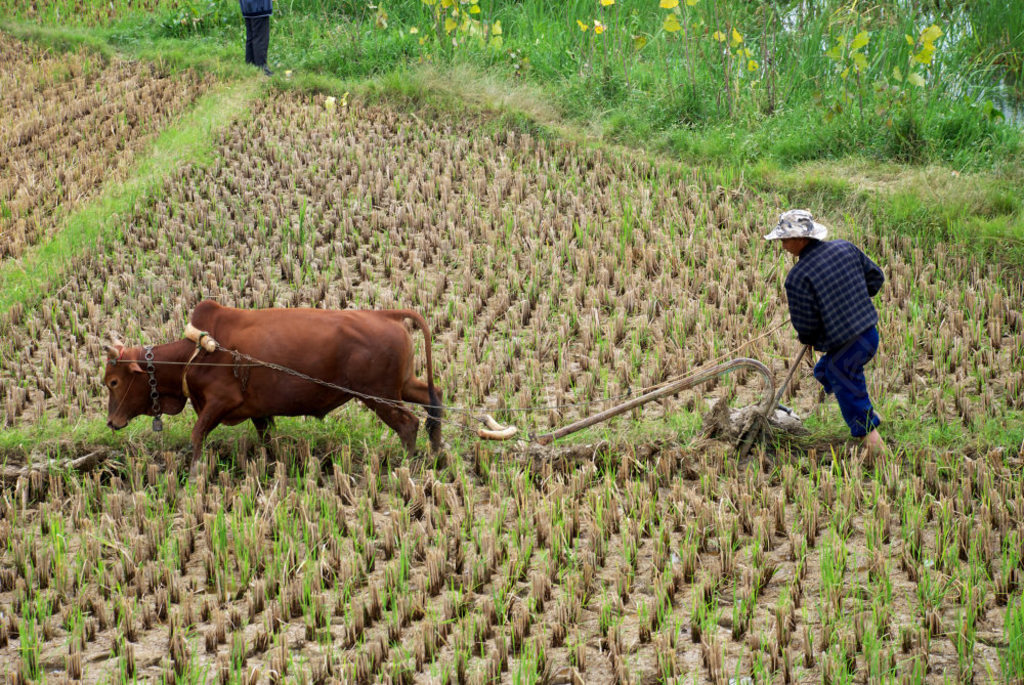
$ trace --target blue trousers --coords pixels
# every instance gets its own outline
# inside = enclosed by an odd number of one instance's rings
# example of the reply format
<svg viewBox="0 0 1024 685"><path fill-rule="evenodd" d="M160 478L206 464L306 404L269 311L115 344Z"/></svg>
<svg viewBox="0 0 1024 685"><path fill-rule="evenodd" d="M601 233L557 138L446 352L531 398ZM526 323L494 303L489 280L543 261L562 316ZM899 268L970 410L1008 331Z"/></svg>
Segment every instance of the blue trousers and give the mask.
<svg viewBox="0 0 1024 685"><path fill-rule="evenodd" d="M826 393L834 393L843 417L847 424L853 437L863 437L882 422L874 411L867 390L863 367L875 356L879 343L879 336L876 326L872 327L838 350L823 355L815 365L814 376L822 385Z"/></svg>
<svg viewBox="0 0 1024 685"><path fill-rule="evenodd" d="M243 17L246 29L245 52L245 63L259 66L266 66L269 41L269 15L260 17Z"/></svg>

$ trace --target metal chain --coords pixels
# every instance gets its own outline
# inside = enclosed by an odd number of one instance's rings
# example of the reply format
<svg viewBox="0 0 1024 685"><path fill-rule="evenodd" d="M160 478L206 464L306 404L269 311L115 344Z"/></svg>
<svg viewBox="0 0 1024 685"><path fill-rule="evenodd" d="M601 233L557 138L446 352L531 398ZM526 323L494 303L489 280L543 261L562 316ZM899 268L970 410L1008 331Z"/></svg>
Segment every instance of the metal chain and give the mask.
<svg viewBox="0 0 1024 685"><path fill-rule="evenodd" d="M162 430L162 426L161 411L159 401L158 383L155 375L154 354L152 345L148 345L144 347L144 358L147 362L148 381L150 388L150 396L152 401L153 417L153 429L156 433Z"/></svg>

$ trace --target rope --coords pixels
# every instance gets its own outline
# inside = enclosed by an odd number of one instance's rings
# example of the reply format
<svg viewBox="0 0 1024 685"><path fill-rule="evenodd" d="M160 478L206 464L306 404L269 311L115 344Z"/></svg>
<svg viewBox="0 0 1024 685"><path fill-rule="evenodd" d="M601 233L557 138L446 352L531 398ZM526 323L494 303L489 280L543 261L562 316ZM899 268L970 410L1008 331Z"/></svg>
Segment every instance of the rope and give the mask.
<svg viewBox="0 0 1024 685"><path fill-rule="evenodd" d="M714 359L687 373L675 376L656 384L614 395L576 402L553 405L538 405L522 407L494 408L473 408L444 405L440 407L445 411L464 414L476 418L484 411L518 413L544 413L620 400L647 393L686 378L718 364L753 344L775 333L788 323L786 319L759 336L743 343ZM279 364L258 359L244 353L224 347L218 342L217 349L231 354L237 359L243 359L249 363L191 362L153 360L152 363L173 366L193 366L243 368L264 367L325 387L351 395L364 401L373 402L411 411L415 409L427 410L429 406L403 400L375 396L311 376ZM459 424L449 421L447 423L461 427L469 432L468 424Z"/></svg>

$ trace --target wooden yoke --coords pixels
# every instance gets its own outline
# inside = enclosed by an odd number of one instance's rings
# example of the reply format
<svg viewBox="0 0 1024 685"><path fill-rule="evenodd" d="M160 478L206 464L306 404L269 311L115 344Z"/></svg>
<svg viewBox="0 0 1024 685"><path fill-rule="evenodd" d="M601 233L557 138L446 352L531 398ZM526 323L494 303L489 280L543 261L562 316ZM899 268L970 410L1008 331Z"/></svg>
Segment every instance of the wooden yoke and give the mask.
<svg viewBox="0 0 1024 685"><path fill-rule="evenodd" d="M216 340L211 337L209 333L201 331L190 323L185 326L184 337L194 342L200 347L211 353L217 350L218 344Z"/></svg>

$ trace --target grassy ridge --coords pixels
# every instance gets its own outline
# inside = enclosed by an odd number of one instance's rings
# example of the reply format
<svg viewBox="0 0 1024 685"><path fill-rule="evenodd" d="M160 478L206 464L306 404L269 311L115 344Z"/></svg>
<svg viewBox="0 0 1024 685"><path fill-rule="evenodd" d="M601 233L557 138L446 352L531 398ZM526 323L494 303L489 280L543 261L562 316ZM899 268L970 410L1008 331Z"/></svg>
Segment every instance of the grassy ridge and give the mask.
<svg viewBox="0 0 1024 685"><path fill-rule="evenodd" d="M202 97L192 109L163 131L152 144L150 155L142 161L126 183L107 188L104 194L70 216L62 229L18 260L4 262L0 268L0 311L7 312L17 304L30 304L47 291L60 276L77 254L87 250L112 231L119 230L121 217L129 215L138 201L151 194L172 170L186 161L201 161L212 152L215 136L222 127L248 112L247 105L258 89L258 82L249 81L224 86Z"/></svg>

